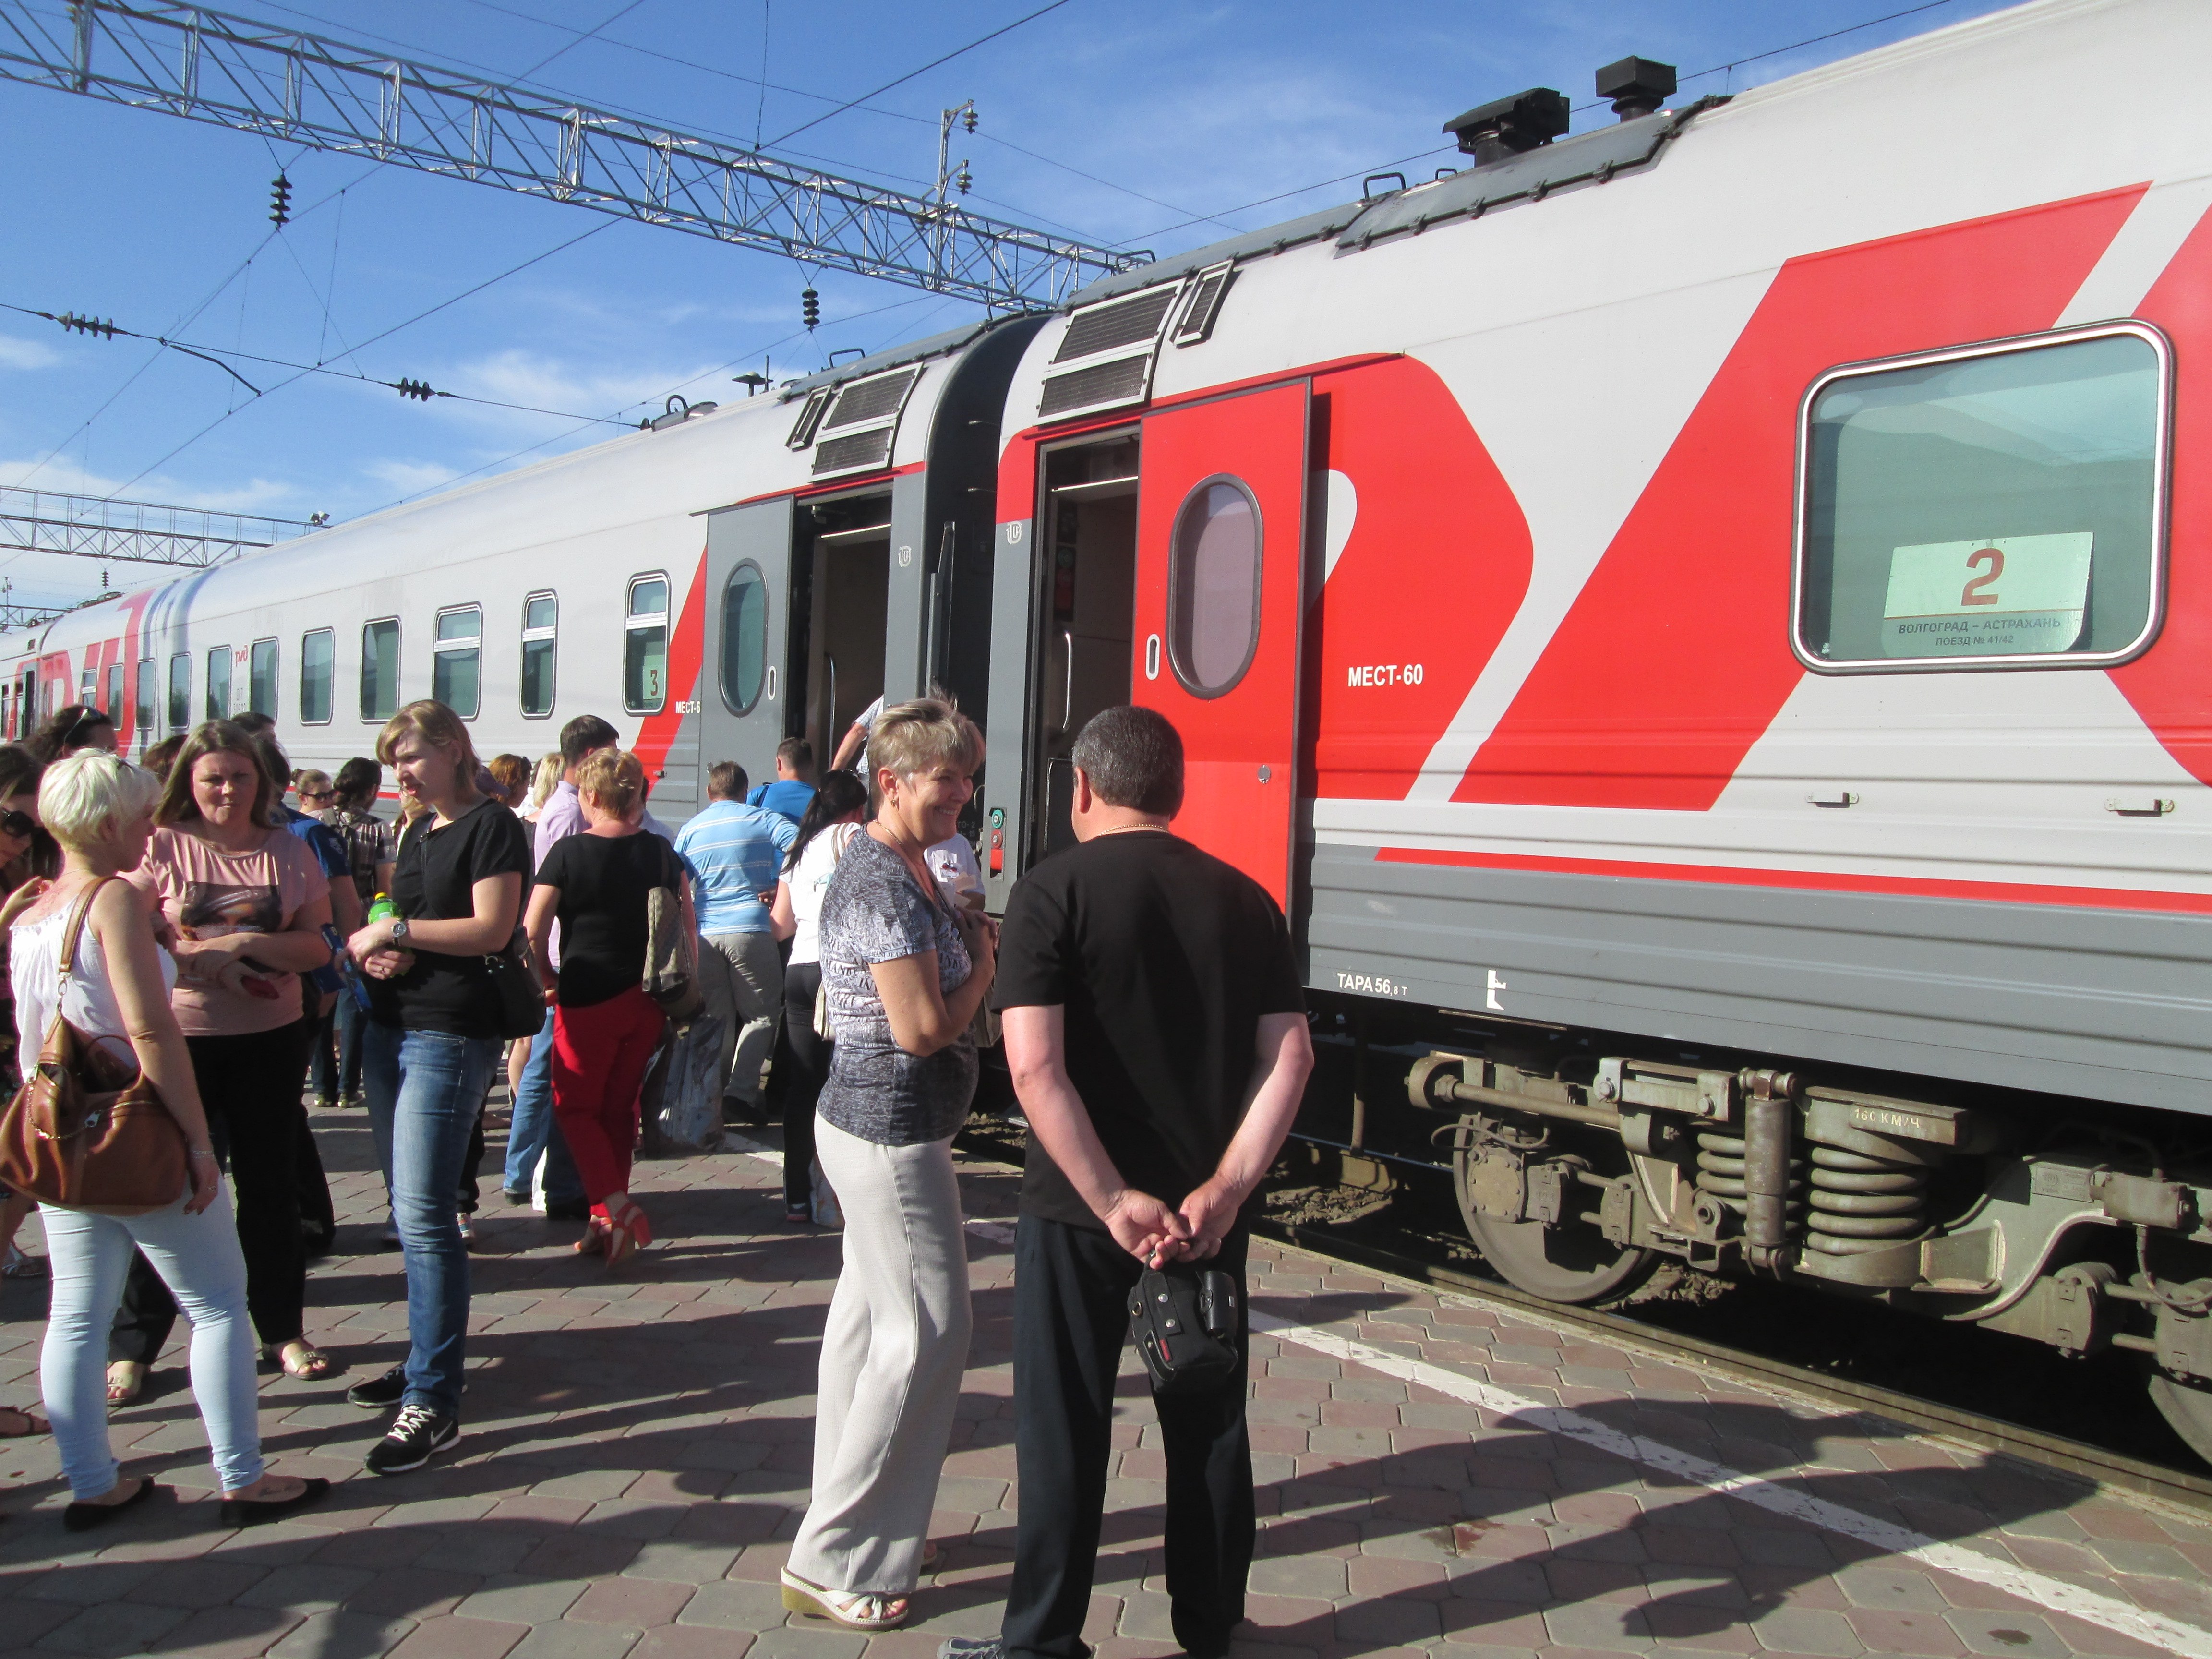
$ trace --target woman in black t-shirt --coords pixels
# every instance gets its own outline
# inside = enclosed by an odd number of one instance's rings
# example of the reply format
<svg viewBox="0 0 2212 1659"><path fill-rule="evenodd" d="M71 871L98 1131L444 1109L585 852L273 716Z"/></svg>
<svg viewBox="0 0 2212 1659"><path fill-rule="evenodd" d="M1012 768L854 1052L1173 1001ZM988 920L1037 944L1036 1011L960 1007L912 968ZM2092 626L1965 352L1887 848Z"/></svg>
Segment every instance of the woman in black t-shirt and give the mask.
<svg viewBox="0 0 2212 1659"><path fill-rule="evenodd" d="M557 1000L550 1069L555 1113L592 1206L590 1226L577 1251L604 1254L611 1268L620 1266L653 1237L647 1219L628 1192L642 1085L653 1052L665 1030L666 1016L642 988L648 942L648 902L655 888L678 894L685 932L696 931L688 872L670 843L642 830L646 791L645 769L635 755L611 748L595 752L580 766L576 784L587 830L556 842L538 870L526 921L533 953L544 962L554 922L561 926L560 967L548 999Z"/></svg>
<svg viewBox="0 0 2212 1659"><path fill-rule="evenodd" d="M404 797L423 805L400 840L390 892L398 915L368 923L348 944L372 984L371 1028L364 1042L363 1076L373 1132L390 1192L407 1268L410 1352L405 1364L348 1391L356 1406L400 1407L386 1438L368 1453L367 1468L383 1475L415 1468L459 1438L470 1268L453 1200L474 1124L502 1049L499 994L486 961L513 939L532 862L528 838L511 811L475 790L476 759L465 726L444 704L425 700L403 708L379 736L378 759L394 769Z"/></svg>

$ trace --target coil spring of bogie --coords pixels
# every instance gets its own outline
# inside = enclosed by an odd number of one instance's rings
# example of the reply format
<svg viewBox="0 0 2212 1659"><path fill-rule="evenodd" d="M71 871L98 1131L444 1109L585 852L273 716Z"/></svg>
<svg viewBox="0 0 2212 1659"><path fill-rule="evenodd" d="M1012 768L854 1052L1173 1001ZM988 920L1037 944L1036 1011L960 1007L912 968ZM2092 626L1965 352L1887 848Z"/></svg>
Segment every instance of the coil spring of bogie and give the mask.
<svg viewBox="0 0 2212 1659"><path fill-rule="evenodd" d="M1747 1208L1746 1144L1742 1137L1710 1130L1698 1132L1696 1189L1717 1198L1729 1210L1741 1216ZM1801 1156L1790 1158L1790 1195L1785 1212L1793 1231L1800 1225L1804 1216L1805 1161Z"/></svg>
<svg viewBox="0 0 2212 1659"><path fill-rule="evenodd" d="M1811 1207L1806 1245L1828 1255L1864 1254L1920 1237L1926 1231L1929 1170L1916 1164L1829 1146L1812 1148Z"/></svg>

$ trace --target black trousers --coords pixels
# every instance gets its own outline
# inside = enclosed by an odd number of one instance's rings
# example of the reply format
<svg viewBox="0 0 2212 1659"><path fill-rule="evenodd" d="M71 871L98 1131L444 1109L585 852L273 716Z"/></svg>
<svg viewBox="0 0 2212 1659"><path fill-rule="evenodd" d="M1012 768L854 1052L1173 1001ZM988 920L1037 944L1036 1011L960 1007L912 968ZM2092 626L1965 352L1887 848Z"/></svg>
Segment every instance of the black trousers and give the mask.
<svg viewBox="0 0 2212 1659"><path fill-rule="evenodd" d="M811 1166L814 1157L816 1105L828 1073L831 1043L814 1030L814 1002L822 979L819 962L789 965L786 969L783 1034L791 1063L782 1085L783 1160L785 1200L787 1209L806 1208L811 1202Z"/></svg>
<svg viewBox="0 0 2212 1659"><path fill-rule="evenodd" d="M1019 1502L1013 1571L1001 1637L1011 1659L1088 1659L1081 1632L1089 1608L1103 1520L1115 1376L1128 1326L1127 1296L1143 1267L1105 1232L1022 1214L1015 1243L1014 1380ZM1174 1636L1193 1659L1216 1659L1228 1653L1232 1629L1242 1619L1255 1530L1253 1481L1246 1416L1248 1334L1239 1294L1238 1370L1217 1393L1156 1400L1166 1462L1165 1569ZM1248 1237L1241 1228L1226 1238L1214 1266L1243 1284Z"/></svg>
<svg viewBox="0 0 2212 1659"><path fill-rule="evenodd" d="M247 1270L247 1304L259 1340L264 1346L283 1343L302 1335L307 1247L301 1225L299 1137L308 1132L301 1098L309 1026L304 1019L275 1030L241 1036L186 1036L216 1157L232 1179L238 1233ZM135 1255L111 1334L110 1359L151 1364L167 1341L177 1316L176 1303L143 1255Z"/></svg>

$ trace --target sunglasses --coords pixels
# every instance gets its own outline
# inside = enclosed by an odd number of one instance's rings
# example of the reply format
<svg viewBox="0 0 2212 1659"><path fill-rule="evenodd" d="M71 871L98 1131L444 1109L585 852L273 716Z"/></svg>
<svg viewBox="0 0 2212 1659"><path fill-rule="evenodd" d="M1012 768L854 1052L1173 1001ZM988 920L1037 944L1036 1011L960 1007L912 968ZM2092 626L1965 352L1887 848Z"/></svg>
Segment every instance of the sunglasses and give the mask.
<svg viewBox="0 0 2212 1659"><path fill-rule="evenodd" d="M33 836L39 827L35 820L21 811L11 810L0 814L0 832L18 838L27 838Z"/></svg>
<svg viewBox="0 0 2212 1659"><path fill-rule="evenodd" d="M335 790L301 790L297 792L300 799L305 800L329 799L334 798Z"/></svg>

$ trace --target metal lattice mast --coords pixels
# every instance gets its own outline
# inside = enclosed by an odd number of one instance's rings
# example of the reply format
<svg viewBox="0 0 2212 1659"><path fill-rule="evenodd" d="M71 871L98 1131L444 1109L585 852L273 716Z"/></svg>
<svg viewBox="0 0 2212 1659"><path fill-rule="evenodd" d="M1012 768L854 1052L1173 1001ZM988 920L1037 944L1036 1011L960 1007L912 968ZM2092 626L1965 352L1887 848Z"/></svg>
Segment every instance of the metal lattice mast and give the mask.
<svg viewBox="0 0 2212 1659"><path fill-rule="evenodd" d="M0 486L0 549L95 559L104 562L135 562L205 568L317 527L298 521Z"/></svg>
<svg viewBox="0 0 2212 1659"><path fill-rule="evenodd" d="M1140 262L1141 258L980 216L949 202L862 183L753 151L325 40L182 4L71 0L64 14L20 0L0 0L0 76L301 144L562 201L1008 310L1054 307L1093 279Z"/></svg>

